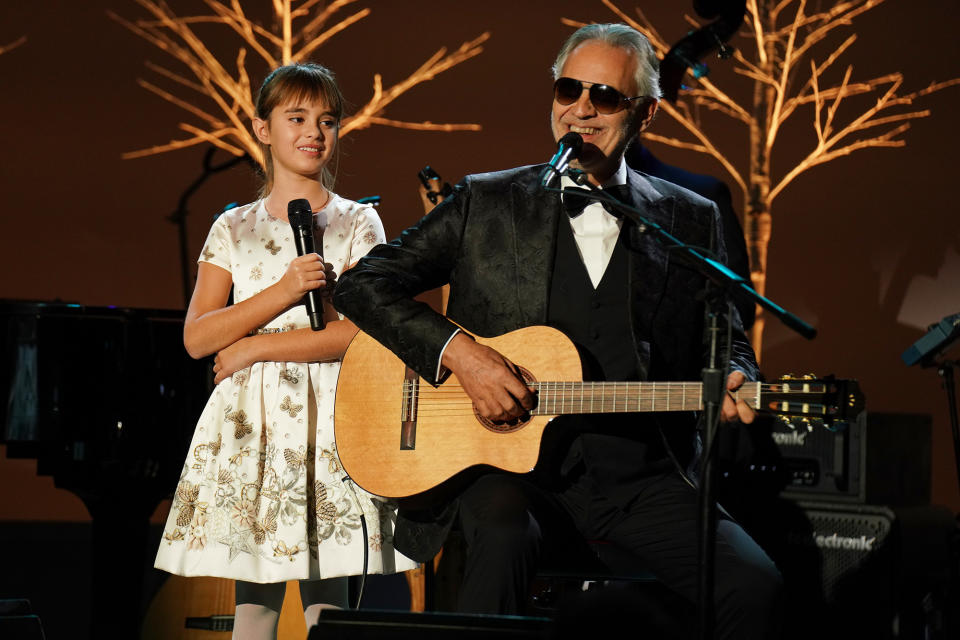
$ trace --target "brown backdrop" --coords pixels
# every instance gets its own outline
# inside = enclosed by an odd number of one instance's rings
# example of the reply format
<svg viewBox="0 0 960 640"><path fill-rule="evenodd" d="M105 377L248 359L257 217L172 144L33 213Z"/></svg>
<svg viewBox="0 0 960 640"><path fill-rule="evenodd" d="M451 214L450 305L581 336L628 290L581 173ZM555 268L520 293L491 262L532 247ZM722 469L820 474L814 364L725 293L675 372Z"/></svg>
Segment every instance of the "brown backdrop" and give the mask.
<svg viewBox="0 0 960 640"><path fill-rule="evenodd" d="M105 17L107 8L131 18L142 15L134 2L122 0L40 0L30 3L5 2L0 10L0 45L27 34L28 44L0 57L0 139L4 155L0 171L7 239L0 255L0 298L76 301L85 304L182 309L176 229L164 218L174 210L181 191L200 173L201 148L123 162L119 154L180 137L175 127L183 113L135 85L139 75L156 80L142 65L145 60L167 63L165 55ZM945 397L935 372L904 367L898 355L923 334L922 327L960 309L960 226L957 222L955 158L960 142L960 87L923 99L934 116L913 123L906 150L866 150L810 171L792 184L775 203L767 295L819 327L820 337L807 343L771 320L766 333L763 368L768 376L807 371L859 378L873 411L929 412L934 415L933 501L960 509ZM381 213L390 238L421 215L414 174L427 163L452 181L467 173L544 161L554 151L547 122L550 97L549 69L555 50L570 29L559 22L561 17L607 22L614 16L598 1L516 0L371 2L373 14L323 47L314 58L337 71L348 99L360 105L369 97L373 73L380 72L388 85L402 78L441 46L452 48L488 29L493 33L484 53L400 98L387 112L392 118L483 124L482 133L426 133L375 127L345 138L338 191L347 197L382 196ZM848 56L856 79L902 70L910 90L960 74L959 5L951 0L890 1L855 22L860 38ZM19 491L0 491L0 520L87 520L79 500L35 475L35 463L0 457L0 483ZM257 184L242 166L212 178L190 202L190 256L197 255L213 214L229 202L251 200ZM814 137L808 111L786 128L774 162L787 162L804 152ZM644 8L668 39L679 40L688 29L681 16L685 3L648 3ZM653 146L663 160L724 178L720 167L704 156ZM718 138L736 146L746 132L732 124ZM201 2L170 2L180 13L203 12ZM731 73L712 60L713 76L722 83ZM661 132L677 132L665 115L654 126ZM227 37L224 51L236 48L237 40Z"/></svg>

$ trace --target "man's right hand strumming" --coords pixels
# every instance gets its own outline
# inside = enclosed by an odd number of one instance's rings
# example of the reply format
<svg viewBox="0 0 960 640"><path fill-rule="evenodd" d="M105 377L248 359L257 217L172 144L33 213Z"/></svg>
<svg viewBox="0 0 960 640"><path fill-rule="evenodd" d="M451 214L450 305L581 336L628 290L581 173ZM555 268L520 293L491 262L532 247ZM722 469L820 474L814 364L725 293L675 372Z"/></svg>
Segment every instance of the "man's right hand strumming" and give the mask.
<svg viewBox="0 0 960 640"><path fill-rule="evenodd" d="M523 381L516 366L494 349L477 343L465 333L458 333L449 343L443 353L442 364L456 376L472 401L477 412L483 417L496 422L505 422L520 417L535 406L536 402L534 395Z"/></svg>

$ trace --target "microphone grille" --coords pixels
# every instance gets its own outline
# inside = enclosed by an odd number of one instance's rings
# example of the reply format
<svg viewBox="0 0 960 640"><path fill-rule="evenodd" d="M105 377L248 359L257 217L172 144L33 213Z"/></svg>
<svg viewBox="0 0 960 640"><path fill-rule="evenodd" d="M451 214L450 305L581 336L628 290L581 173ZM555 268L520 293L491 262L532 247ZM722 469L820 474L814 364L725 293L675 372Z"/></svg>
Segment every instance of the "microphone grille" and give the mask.
<svg viewBox="0 0 960 640"><path fill-rule="evenodd" d="M571 149L573 156L578 156L583 145L583 138L579 133L573 132L569 132L560 138L559 144Z"/></svg>
<svg viewBox="0 0 960 640"><path fill-rule="evenodd" d="M312 217L312 208L308 200L302 198L293 200L288 203L288 219L292 228L301 228L312 229L313 224Z"/></svg>

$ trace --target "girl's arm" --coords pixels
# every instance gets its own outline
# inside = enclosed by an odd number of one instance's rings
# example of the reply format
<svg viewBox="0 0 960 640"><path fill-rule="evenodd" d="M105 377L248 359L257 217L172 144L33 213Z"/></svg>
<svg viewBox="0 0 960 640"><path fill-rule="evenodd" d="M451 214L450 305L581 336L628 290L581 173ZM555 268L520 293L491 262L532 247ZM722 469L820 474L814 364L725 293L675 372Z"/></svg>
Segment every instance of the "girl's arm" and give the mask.
<svg viewBox="0 0 960 640"><path fill-rule="evenodd" d="M214 365L215 383L219 383L237 371L247 367L256 362L301 362L332 361L341 359L347 347L359 329L349 320L327 320L324 330L316 331L306 328L277 333L244 337L217 353Z"/></svg>
<svg viewBox="0 0 960 640"><path fill-rule="evenodd" d="M308 254L292 260L282 279L249 299L226 307L232 280L230 272L218 266L203 262L199 264L196 286L187 311L184 329L184 344L189 354L195 358L200 358L222 350L247 336L253 330L262 326L288 308L298 303L306 292L328 286L326 269L333 268L323 263L317 254Z"/></svg>
<svg viewBox="0 0 960 640"><path fill-rule="evenodd" d="M348 319L341 319L325 297L324 304L325 328L319 331L306 328L277 333L263 334L243 337L218 352L214 363L215 383L218 384L238 370L245 368L256 362L276 361L281 362L308 362L340 360L359 329Z"/></svg>

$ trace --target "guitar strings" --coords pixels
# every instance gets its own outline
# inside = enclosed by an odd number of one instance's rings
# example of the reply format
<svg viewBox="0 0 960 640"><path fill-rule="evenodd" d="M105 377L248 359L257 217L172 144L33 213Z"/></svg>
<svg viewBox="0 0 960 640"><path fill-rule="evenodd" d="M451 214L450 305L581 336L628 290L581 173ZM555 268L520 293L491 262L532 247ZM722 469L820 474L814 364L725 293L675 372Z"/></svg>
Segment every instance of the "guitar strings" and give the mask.
<svg viewBox="0 0 960 640"><path fill-rule="evenodd" d="M603 412L697 410L702 409L701 383L678 381L639 382L635 381L619 382L550 381L528 383L533 390L540 392L540 405L529 413L533 415L556 415L575 410L584 413L599 413ZM420 389L408 383L404 384L404 404L413 401L417 403L416 414L431 418L460 415L467 408L472 411L473 404L461 385L451 382L439 387L425 386ZM782 402L800 403L806 396L821 396L826 388L823 383L794 382L748 383L732 394L736 400L757 401L757 394L783 394ZM827 412L824 405L814 402L808 404L811 414ZM678 391L684 394L677 398ZM644 385L639 390L636 385Z"/></svg>

